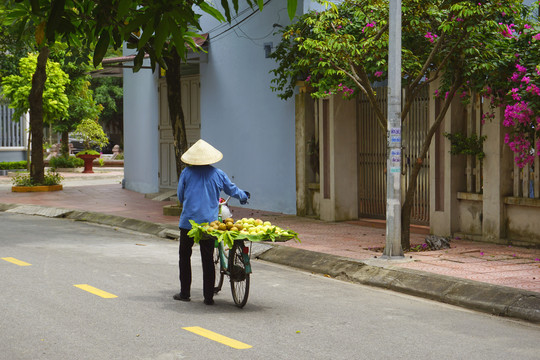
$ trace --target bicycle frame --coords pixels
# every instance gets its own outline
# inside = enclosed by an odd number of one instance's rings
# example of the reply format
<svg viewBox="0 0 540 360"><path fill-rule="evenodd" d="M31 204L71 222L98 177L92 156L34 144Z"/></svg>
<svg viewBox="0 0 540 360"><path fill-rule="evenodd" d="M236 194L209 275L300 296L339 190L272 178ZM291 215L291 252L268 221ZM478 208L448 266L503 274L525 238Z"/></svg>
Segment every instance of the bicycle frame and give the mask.
<svg viewBox="0 0 540 360"><path fill-rule="evenodd" d="M226 256L225 255L224 246L223 242L221 242L217 240L215 240L215 248L216 246L219 250L220 260L220 265L222 270L227 274L229 274L228 269L228 260ZM243 253L242 252L245 265L246 273L252 273L252 271L250 263L250 254L245 252L246 246L243 247L244 250ZM241 241L243 240L239 240L237 241ZM251 249L248 250L251 251Z"/></svg>

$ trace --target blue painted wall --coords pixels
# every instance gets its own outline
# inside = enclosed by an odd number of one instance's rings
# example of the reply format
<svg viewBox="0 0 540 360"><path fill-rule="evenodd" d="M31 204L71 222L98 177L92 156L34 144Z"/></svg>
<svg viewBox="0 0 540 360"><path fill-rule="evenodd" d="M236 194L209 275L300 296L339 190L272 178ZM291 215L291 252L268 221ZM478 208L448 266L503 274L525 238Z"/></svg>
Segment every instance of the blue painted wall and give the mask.
<svg viewBox="0 0 540 360"><path fill-rule="evenodd" d="M125 155L124 168L125 188L142 193L155 193L159 191L159 181L158 177L159 167L159 142L158 125L159 111L158 88L158 72L153 72L148 69L141 69L138 73L134 73L128 68L123 71L124 105L124 151ZM124 49L124 54L130 54L133 50ZM145 59L144 66L150 65L150 61Z"/></svg>
<svg viewBox="0 0 540 360"><path fill-rule="evenodd" d="M201 22L203 32L210 32L208 62L200 65L201 123L201 137L212 144L223 152L225 158L216 165L225 171L238 186L250 192L252 196L248 206L257 209L296 214L295 137L295 109L293 100L283 101L270 88L272 77L269 71L276 67L276 63L271 59L265 57L264 45L271 42L274 48L280 41L280 35L272 35L276 30L272 24L286 26L289 22L285 1L274 1L267 4L262 11L248 9L229 25L218 23L206 15ZM238 23L249 15L246 21ZM239 202L232 202L233 207Z"/></svg>

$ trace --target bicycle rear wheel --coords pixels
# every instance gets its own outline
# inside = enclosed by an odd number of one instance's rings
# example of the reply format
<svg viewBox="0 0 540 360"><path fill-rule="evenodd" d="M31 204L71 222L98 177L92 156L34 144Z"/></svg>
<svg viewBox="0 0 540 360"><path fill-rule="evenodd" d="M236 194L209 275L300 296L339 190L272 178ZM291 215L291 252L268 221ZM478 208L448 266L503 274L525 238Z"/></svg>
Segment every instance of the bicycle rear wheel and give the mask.
<svg viewBox="0 0 540 360"><path fill-rule="evenodd" d="M242 308L247 302L249 293L250 275L246 270L246 265L244 257L244 241L235 241L233 246L229 253L229 268L231 289L234 302L238 307Z"/></svg>
<svg viewBox="0 0 540 360"><path fill-rule="evenodd" d="M214 249L213 259L215 271L215 278L214 293L216 294L220 291L221 291L224 280L225 275L223 270L221 266L220 257L220 247L225 252L224 248L222 243L216 245ZM227 253L225 253L226 258L227 257Z"/></svg>

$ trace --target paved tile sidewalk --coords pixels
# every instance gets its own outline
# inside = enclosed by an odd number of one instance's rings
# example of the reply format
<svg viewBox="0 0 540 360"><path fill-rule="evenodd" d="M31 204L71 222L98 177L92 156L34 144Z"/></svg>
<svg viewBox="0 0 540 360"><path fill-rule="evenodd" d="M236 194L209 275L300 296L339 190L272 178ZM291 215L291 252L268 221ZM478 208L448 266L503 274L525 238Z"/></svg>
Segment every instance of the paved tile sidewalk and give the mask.
<svg viewBox="0 0 540 360"><path fill-rule="evenodd" d="M379 260L381 253L377 250L385 246L385 229L381 227L384 223L373 221L341 222L336 223L233 206L233 217L238 218L247 217L262 218L282 227L291 229L299 233L302 243L289 241L278 245L334 255L353 259L385 262L397 267L421 271L531 291L540 293L540 249L533 249L453 239L450 249L437 251L411 252L405 254L405 259L399 261ZM96 212L173 226L178 224L178 217L163 215L163 206L172 203L167 201L155 201L147 198L142 194L122 189L121 182L123 175L122 169L106 169L93 174L62 173L66 179L63 191L44 193L12 193L8 176L0 176L0 203L29 204ZM426 235L425 230L417 227L411 235L412 245L422 244Z"/></svg>

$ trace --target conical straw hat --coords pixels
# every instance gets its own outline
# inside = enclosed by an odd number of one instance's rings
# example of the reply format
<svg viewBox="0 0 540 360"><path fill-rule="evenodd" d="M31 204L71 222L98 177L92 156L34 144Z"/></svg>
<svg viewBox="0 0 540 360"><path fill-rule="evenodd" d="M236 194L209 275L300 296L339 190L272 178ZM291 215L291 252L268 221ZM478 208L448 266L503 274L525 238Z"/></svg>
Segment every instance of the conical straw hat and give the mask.
<svg viewBox="0 0 540 360"><path fill-rule="evenodd" d="M223 154L218 150L204 140L200 139L194 144L181 156L181 160L185 163L191 165L207 165L215 163L219 161L223 158Z"/></svg>

